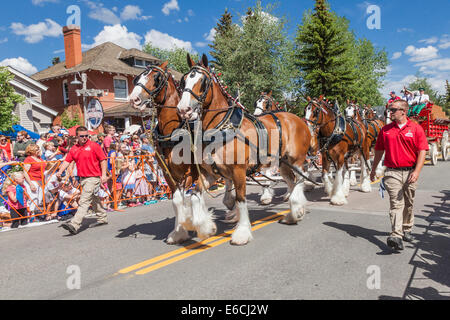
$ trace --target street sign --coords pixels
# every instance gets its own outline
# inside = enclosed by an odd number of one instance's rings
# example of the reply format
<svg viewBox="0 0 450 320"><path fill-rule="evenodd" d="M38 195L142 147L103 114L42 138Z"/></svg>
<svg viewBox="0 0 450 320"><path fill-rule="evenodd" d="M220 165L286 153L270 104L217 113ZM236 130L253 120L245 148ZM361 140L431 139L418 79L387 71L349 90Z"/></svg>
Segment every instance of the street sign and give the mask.
<svg viewBox="0 0 450 320"><path fill-rule="evenodd" d="M86 117L88 121L92 128L93 129L97 129L101 124L103 120L104 115L103 108L101 102L97 99L95 98L90 101L86 111Z"/></svg>

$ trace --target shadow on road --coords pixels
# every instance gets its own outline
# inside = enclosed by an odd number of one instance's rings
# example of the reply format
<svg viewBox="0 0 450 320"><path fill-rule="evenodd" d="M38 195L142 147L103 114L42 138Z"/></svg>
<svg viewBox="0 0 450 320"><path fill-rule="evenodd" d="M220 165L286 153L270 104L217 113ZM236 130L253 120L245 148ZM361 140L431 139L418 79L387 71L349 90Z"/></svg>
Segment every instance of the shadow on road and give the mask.
<svg viewBox="0 0 450 320"><path fill-rule="evenodd" d="M393 254L393 251L389 248L385 242L379 239L379 237L387 238L389 236L389 232L381 232L376 230L370 229L365 228L360 226L345 224L341 224L334 222L325 222L323 224L333 228L347 232L351 236L357 238L363 238L377 246L383 251L376 254L381 255L388 255Z"/></svg>
<svg viewBox="0 0 450 320"><path fill-rule="evenodd" d="M415 217L422 217L429 225L415 225L426 229L424 233L416 235L417 244L417 248L410 261L414 268L407 286L402 297L380 296L379 299L409 299L432 300L450 300L450 274L449 270L450 262L450 190L443 190L440 196L435 196L437 202L431 205L426 205L431 210L423 210L424 215L418 215ZM438 285L440 289L444 288L444 292L429 286L425 287L421 287L424 277L428 280L432 280Z"/></svg>

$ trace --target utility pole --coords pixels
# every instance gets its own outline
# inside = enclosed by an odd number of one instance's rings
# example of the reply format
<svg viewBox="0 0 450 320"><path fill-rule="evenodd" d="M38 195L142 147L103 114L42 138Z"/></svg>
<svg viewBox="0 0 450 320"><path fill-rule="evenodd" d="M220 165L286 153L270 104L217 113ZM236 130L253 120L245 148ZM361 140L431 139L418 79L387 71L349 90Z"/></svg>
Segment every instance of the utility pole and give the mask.
<svg viewBox="0 0 450 320"><path fill-rule="evenodd" d="M77 89L76 92L78 97L82 96L83 98L83 104L84 124L86 128L87 126L88 130L91 130L91 126L89 122L88 121L86 114L87 114L87 97L102 97L104 92L104 90L98 89L87 89L87 76L86 72L81 74L83 89Z"/></svg>

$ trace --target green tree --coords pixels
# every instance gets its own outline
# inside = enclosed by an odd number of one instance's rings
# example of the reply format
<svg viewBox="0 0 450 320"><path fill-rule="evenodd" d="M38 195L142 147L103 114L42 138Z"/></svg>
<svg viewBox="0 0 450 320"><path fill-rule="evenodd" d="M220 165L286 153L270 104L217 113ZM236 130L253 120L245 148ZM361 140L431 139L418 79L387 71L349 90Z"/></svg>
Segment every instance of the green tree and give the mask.
<svg viewBox="0 0 450 320"><path fill-rule="evenodd" d="M68 110L65 110L61 116L61 122L63 127L67 128L71 128L78 125L82 125L80 118L78 114L72 115L69 114Z"/></svg>
<svg viewBox="0 0 450 320"><path fill-rule="evenodd" d="M296 75L292 71L292 56L293 46L286 35L285 28L287 22L284 17L277 17L273 14L274 6L270 5L263 8L258 0L256 5L248 10L246 14L240 17L241 25L233 24L231 14L226 10L215 29L216 33L215 39L211 47L211 55L214 59L212 65L216 68L216 72L223 74L222 78L228 87L231 94L236 95L239 85L241 103L251 110L261 91L271 90L278 101L282 101L283 95L291 91Z"/></svg>
<svg viewBox="0 0 450 320"><path fill-rule="evenodd" d="M54 57L52 60L52 65L55 65L60 63L61 61L60 62L60 57Z"/></svg>
<svg viewBox="0 0 450 320"><path fill-rule="evenodd" d="M374 47L370 40L364 39L358 39L355 43L355 48L354 52L355 56L355 65L356 79L354 87L355 89L355 97L359 103L363 104L380 105L385 105L385 100L379 90L379 88L383 87L383 80L387 73L387 68L389 64L387 53L384 49L378 49Z"/></svg>
<svg viewBox="0 0 450 320"><path fill-rule="evenodd" d="M155 46L150 43L148 43L144 46L143 51L154 56L162 61L169 61L169 67L175 70L184 74L189 71L189 67L188 67L186 58L188 51L182 48L177 47L171 50L163 49L159 48ZM200 60L198 54L191 54L191 57L196 61Z"/></svg>
<svg viewBox="0 0 450 320"><path fill-rule="evenodd" d="M0 131L6 131L10 130L15 123L17 123L18 119L14 114L14 109L17 104L25 101L24 97L16 93L12 86L9 83L14 77L8 70L6 67L0 67Z"/></svg>
<svg viewBox="0 0 450 320"><path fill-rule="evenodd" d="M337 99L340 103L344 102L348 97L352 97L356 94L355 85L356 76L355 67L356 62L352 50L354 46L354 36L349 30L349 22L344 18L338 17L334 12L330 11L328 3L324 0L316 0L314 12L308 11L304 14L302 22L298 27L297 35L295 41L297 54L296 52L295 66L299 69L301 80L299 90L307 95L317 97L322 95L331 100Z"/></svg>

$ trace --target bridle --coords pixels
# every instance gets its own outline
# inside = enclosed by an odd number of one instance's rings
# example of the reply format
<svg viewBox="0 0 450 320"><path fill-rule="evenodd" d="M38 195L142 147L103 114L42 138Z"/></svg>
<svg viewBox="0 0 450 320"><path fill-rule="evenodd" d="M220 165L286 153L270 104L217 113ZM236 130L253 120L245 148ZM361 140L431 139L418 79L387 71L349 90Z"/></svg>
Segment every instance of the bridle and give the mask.
<svg viewBox="0 0 450 320"><path fill-rule="evenodd" d="M266 102L266 107L264 107L262 108L257 105L257 103L255 103L255 110L261 110L263 113L268 111L269 107L269 102L272 107L274 104L278 111L279 110L280 110L277 106L273 98L267 95L262 94L257 101L257 102L262 99L264 99L265 104Z"/></svg>
<svg viewBox="0 0 450 320"><path fill-rule="evenodd" d="M164 98L162 103L163 105L166 98L168 88L168 84L169 76L168 72L157 66L149 66L146 70L136 77L134 78L133 82L134 86L138 86L142 88L150 97L141 104L144 105L149 105L149 104L153 105L153 101L162 91L165 88ZM150 90L144 85L139 82L140 78L143 76L147 76L154 71L158 74L154 76L158 78L161 74L163 78L162 81L160 80L158 85L154 90Z"/></svg>
<svg viewBox="0 0 450 320"><path fill-rule="evenodd" d="M325 101L321 101L326 108L333 112L335 118L325 123L322 123L324 119L324 113L328 114L328 113L320 103L321 102L314 100L310 100L305 109L309 108L307 107L313 104L314 108L313 115L316 120L315 121L308 119L304 118L306 119L304 120L313 125L313 131L316 131L319 127L319 129L324 126L336 120L338 116L335 112Z"/></svg>
<svg viewBox="0 0 450 320"><path fill-rule="evenodd" d="M209 92L212 87L213 77L211 74L207 69L200 66L193 66L189 72L187 73L182 77L181 84L182 93L187 92L193 96L201 105L201 109L202 109L206 99ZM185 79L189 74L191 78L195 77L195 76L196 71L202 74L207 78L202 78L202 86L203 94L200 96L196 94L190 89L189 88L185 88Z"/></svg>

